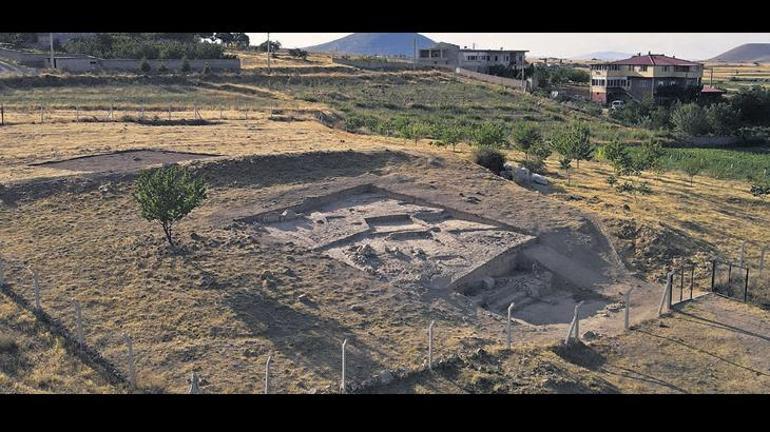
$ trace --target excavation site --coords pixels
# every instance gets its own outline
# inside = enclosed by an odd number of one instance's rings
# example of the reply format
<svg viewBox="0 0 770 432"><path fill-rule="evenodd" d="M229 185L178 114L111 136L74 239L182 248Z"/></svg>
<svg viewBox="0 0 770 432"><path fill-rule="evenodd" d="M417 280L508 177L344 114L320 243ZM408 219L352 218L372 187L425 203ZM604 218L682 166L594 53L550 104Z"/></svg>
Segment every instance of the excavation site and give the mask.
<svg viewBox="0 0 770 432"><path fill-rule="evenodd" d="M533 325L568 323L578 300L574 294L592 287L561 276L557 265L555 272L546 265L554 262L552 254L541 261L537 257L538 238L522 229L500 222L366 184L327 195L308 199L300 204L239 219L262 228L279 241L293 243L312 251L324 254L387 283L414 290L425 300L458 293L475 305L497 315L505 315L512 304L513 316ZM583 291L583 315L591 316L612 302L597 293L587 300Z"/></svg>

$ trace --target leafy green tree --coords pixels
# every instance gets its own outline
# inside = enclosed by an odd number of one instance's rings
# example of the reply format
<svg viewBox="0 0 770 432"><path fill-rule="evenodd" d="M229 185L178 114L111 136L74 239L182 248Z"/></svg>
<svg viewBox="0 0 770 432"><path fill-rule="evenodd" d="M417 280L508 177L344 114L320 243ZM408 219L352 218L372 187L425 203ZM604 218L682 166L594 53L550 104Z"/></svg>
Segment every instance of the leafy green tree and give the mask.
<svg viewBox="0 0 770 432"><path fill-rule="evenodd" d="M672 110L671 121L676 131L689 136L701 136L710 132L710 126L705 112L702 107L694 103L676 104Z"/></svg>
<svg viewBox="0 0 770 432"><path fill-rule="evenodd" d="M705 108L705 115L710 128L715 134L722 136L729 136L734 134L740 126L741 116L741 112L730 104L728 103L718 103Z"/></svg>
<svg viewBox="0 0 770 432"><path fill-rule="evenodd" d="M439 138L445 145L452 145L452 151L455 152L456 150L456 145L461 141L463 137L463 133L461 129L457 126L448 126L440 129Z"/></svg>
<svg viewBox="0 0 770 432"><path fill-rule="evenodd" d="M189 61L187 57L186 56L182 58L182 62L181 71L184 73L189 73L191 70L191 66Z"/></svg>
<svg viewBox="0 0 770 432"><path fill-rule="evenodd" d="M305 61L309 53L306 51L298 48L288 49L288 54L293 57L300 58Z"/></svg>
<svg viewBox="0 0 770 432"><path fill-rule="evenodd" d="M162 227L169 244L174 247L172 232L172 226L201 204L207 196L206 186L202 179L192 177L188 170L182 168L177 165L171 165L167 167L143 171L135 181L135 191L133 195L140 207L142 217L149 221L157 221Z"/></svg>
<svg viewBox="0 0 770 432"><path fill-rule="evenodd" d="M580 122L576 122L557 132L551 137L551 145L555 151L564 157L575 160L578 163L576 169L579 169L579 164L580 160L584 160L588 161L593 159L596 148L591 142L590 135L590 129L585 125Z"/></svg>
<svg viewBox="0 0 770 432"><path fill-rule="evenodd" d="M507 140L508 132L504 124L493 122L483 122L474 132L474 142L479 146L501 147L505 147L509 145L508 138Z"/></svg>
<svg viewBox="0 0 770 432"><path fill-rule="evenodd" d="M534 124L527 122L518 122L513 126L512 136L517 146L524 152L527 157L529 157L530 149L535 145L542 142L542 135L539 128Z"/></svg>
<svg viewBox="0 0 770 432"><path fill-rule="evenodd" d="M610 162L614 169L617 177L621 177L625 175L633 175L636 171L635 164L627 145L618 138L614 138L607 144L603 148L603 157Z"/></svg>
<svg viewBox="0 0 770 432"><path fill-rule="evenodd" d="M701 159L691 159L685 163L683 167L683 171L689 176L690 182L690 187L694 186L693 185L694 176L699 174L705 167L705 162Z"/></svg>
<svg viewBox="0 0 770 432"><path fill-rule="evenodd" d="M664 154L665 153L662 144L657 140L651 139L642 144L640 149L635 159L635 167L637 171L658 170L660 167L660 161Z"/></svg>

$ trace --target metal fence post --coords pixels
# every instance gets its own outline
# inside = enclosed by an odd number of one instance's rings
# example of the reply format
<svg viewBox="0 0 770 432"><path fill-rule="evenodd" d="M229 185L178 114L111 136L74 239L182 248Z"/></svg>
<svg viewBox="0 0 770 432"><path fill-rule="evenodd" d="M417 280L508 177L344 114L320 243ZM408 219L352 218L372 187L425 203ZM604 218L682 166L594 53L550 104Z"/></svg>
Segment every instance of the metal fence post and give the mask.
<svg viewBox="0 0 770 432"><path fill-rule="evenodd" d="M693 296L694 277L694 270L695 266L694 264L691 268L691 272L690 289L690 300L692 300Z"/></svg>
<svg viewBox="0 0 770 432"><path fill-rule="evenodd" d="M509 351L512 347L512 335L511 322L512 310L514 306L515 302L511 302L507 310L507 343Z"/></svg>
<svg viewBox="0 0 770 432"><path fill-rule="evenodd" d="M433 328L435 324L435 321L431 321L428 328L428 367L432 372L432 364L433 344Z"/></svg>
<svg viewBox="0 0 770 432"><path fill-rule="evenodd" d="M347 339L344 339L342 346L342 355L341 374L341 378L340 389L342 393L346 393L346 349Z"/></svg>
<svg viewBox="0 0 770 432"><path fill-rule="evenodd" d="M716 260L712 260L712 268L711 287L711 291L714 292L716 291L715 286L715 277L717 261Z"/></svg>
<svg viewBox="0 0 770 432"><path fill-rule="evenodd" d="M199 378L195 372L193 371L191 375L190 383L190 387L188 393L191 394L200 394L200 390L199 385L200 383Z"/></svg>
<svg viewBox="0 0 770 432"><path fill-rule="evenodd" d="M682 302L683 300L684 279L684 266L682 266L680 270L680 278L681 276L680 285L680 297L679 301Z"/></svg>
<svg viewBox="0 0 770 432"><path fill-rule="evenodd" d="M269 355L266 362L265 371L265 373L264 394L269 394L269 382L270 367L272 356L273 355Z"/></svg>
<svg viewBox="0 0 770 432"><path fill-rule="evenodd" d="M744 292L744 302L747 302L748 298L749 277L749 267L746 267L745 281Z"/></svg>

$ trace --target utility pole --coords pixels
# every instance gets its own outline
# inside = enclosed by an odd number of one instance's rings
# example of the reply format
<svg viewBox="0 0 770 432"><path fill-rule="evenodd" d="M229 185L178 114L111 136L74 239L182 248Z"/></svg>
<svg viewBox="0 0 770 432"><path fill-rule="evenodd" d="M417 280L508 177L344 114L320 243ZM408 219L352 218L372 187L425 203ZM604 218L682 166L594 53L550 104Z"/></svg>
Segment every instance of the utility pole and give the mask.
<svg viewBox="0 0 770 432"><path fill-rule="evenodd" d="M414 57L413 62L413 69L416 69L417 59L418 58L417 47L416 38L414 38L413 41L413 53Z"/></svg>
<svg viewBox="0 0 770 432"><path fill-rule="evenodd" d="M270 58L271 52L270 35L268 31L267 36L267 57L268 73L270 76L271 72L271 65Z"/></svg>
<svg viewBox="0 0 770 432"><path fill-rule="evenodd" d="M713 74L714 70L712 66L710 69L710 86L714 87L713 86Z"/></svg>
<svg viewBox="0 0 770 432"><path fill-rule="evenodd" d="M53 40L53 33L49 33L50 51L50 68L55 69L54 47Z"/></svg>

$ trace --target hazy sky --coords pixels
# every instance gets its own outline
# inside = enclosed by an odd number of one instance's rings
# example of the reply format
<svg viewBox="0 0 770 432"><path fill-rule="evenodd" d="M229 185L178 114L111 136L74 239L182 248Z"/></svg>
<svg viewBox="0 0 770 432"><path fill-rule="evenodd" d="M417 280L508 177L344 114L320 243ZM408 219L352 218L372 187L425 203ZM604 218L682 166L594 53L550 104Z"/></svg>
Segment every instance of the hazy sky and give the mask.
<svg viewBox="0 0 770 432"><path fill-rule="evenodd" d="M617 51L631 54L650 51L696 60L707 59L738 45L751 42L770 43L770 33L422 33L435 41L441 41L470 46L475 43L477 48L488 48L525 49L530 51L527 55L536 56L571 57L599 51ZM278 40L286 47L302 47L330 41L344 36L350 33L271 33L271 39ZM249 33L253 43L265 41L266 33Z"/></svg>

